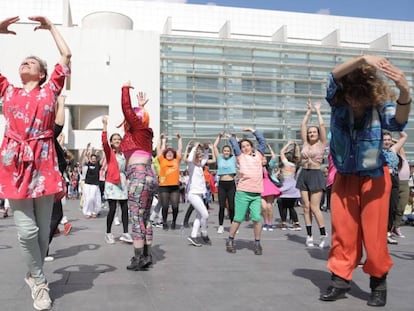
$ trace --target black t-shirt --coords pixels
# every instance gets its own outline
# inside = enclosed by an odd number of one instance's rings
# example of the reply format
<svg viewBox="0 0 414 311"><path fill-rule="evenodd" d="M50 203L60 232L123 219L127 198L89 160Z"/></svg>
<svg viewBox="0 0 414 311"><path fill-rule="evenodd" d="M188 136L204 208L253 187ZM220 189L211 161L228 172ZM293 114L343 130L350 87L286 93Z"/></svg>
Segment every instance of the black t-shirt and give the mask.
<svg viewBox="0 0 414 311"><path fill-rule="evenodd" d="M99 185L99 179L100 165L98 162L94 163L89 162L85 165L87 166L87 170L85 179L85 183L88 184L95 185Z"/></svg>

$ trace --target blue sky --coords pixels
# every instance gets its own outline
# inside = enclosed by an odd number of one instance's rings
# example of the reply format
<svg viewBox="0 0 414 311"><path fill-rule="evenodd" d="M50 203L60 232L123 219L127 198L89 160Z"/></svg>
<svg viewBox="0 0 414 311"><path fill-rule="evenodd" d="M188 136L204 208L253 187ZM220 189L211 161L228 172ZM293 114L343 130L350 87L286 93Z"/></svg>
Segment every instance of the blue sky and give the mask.
<svg viewBox="0 0 414 311"><path fill-rule="evenodd" d="M392 1L388 0L312 0L213 0L209 1L203 0L169 0L176 2L186 2L190 4L207 4L223 6L240 7L262 9L311 13L317 13L342 16L359 17L385 19L410 21L414 21L414 0L396 0Z"/></svg>

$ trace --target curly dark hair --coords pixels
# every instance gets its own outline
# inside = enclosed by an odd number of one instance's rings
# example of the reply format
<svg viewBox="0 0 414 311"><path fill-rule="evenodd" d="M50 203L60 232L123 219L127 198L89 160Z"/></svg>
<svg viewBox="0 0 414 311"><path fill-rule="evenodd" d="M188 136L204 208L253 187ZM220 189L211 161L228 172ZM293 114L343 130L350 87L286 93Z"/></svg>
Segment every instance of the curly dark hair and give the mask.
<svg viewBox="0 0 414 311"><path fill-rule="evenodd" d="M347 102L346 97L349 97L360 100L366 107L366 108L382 106L386 101L395 99L396 97L394 93L384 79L379 74L376 68L370 65L366 65L364 64L340 78L336 81L339 86L339 89L333 101L337 104L344 104Z"/></svg>

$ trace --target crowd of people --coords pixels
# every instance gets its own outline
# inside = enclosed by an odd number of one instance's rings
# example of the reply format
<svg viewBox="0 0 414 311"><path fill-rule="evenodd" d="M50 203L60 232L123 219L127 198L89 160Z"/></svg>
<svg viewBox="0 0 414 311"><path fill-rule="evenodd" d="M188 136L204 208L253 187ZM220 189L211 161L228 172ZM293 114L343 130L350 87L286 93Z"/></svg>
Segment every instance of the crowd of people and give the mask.
<svg viewBox="0 0 414 311"><path fill-rule="evenodd" d="M309 101L300 129L301 144L293 140L287 141L279 152L273 150L260 130L248 127L244 128L244 136L226 132L218 134L215 142L189 141L183 153L182 136L177 132L177 148L161 133L154 151L150 117L145 107L149 101L144 92L137 92L137 107L133 106L130 93L133 88L128 81L121 88L121 105L125 120L121 125L123 134L113 133L108 137L108 117L102 116L102 152L97 152L89 143L76 164L69 152L65 152L57 139L63 127L61 116L64 98L59 97L69 72L71 51L55 26L44 16L32 16L31 20L40 23L35 29L49 30L59 50L60 58L48 81L46 63L36 56L28 56L18 68L23 87L16 87L0 74L0 93L4 100L3 109L6 120L6 130L1 147L0 178L1 196L12 210L24 259L28 269L25 281L30 288L35 310L51 309L48 284L43 268L53 236L63 218L62 199L80 199L81 213L89 221L102 215L102 207L107 203L108 209L103 237L108 245L116 242L111 225L120 223L116 212L120 207L123 232L119 240L132 245L132 258L126 268L133 271L145 270L153 264L152 251L154 228L176 231L180 203L189 204L182 227L188 226L192 210L196 213L187 242L193 246L212 245L208 225L210 202L217 193L219 209L217 235L229 230L224 249L233 255L237 250L236 238L241 222L253 221L253 253L261 256L264 252L261 242L262 231L274 231L274 205L278 207L280 218L278 229L302 230L296 207L302 206L306 233L305 246L315 247L312 225L314 218L319 229L318 248L329 247L328 235L332 236L327 267L332 273L330 287L319 298L325 302L344 298L349 289L353 271L359 264L370 277L371 294L368 301L369 306L385 306L387 296L386 278L392 264L387 245L399 243L395 238L404 238L400 224L414 220L403 216L410 199L410 181L413 177L403 147L408 138L404 130L408 119L411 101L408 83L402 71L380 56L365 55L357 57L335 67L329 75L326 99L331 107L330 134L326 131L321 111L322 103ZM13 17L0 22L0 34L16 34L7 28L20 19ZM328 234L322 209L331 211L332 231ZM394 82L399 94L394 94L382 76ZM317 117L317 124L309 124L313 112ZM399 132L399 138L394 140L392 132ZM173 217L169 223L168 217L170 210ZM213 175L209 169L214 166L216 170ZM223 139L229 141L220 148ZM3 206L3 216L9 215ZM226 213L230 224L225 224ZM256 143L249 136L255 137Z"/></svg>

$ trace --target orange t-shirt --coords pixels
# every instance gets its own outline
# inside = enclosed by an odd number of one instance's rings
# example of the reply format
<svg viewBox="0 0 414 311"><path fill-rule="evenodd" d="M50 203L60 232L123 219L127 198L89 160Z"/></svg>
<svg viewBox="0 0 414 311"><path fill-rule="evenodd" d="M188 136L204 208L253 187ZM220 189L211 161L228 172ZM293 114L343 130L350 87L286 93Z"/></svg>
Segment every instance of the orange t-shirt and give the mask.
<svg viewBox="0 0 414 311"><path fill-rule="evenodd" d="M181 157L177 155L176 159L168 160L162 155L161 154L158 158L160 170L159 171L159 186L172 186L179 185L180 165L180 163Z"/></svg>

